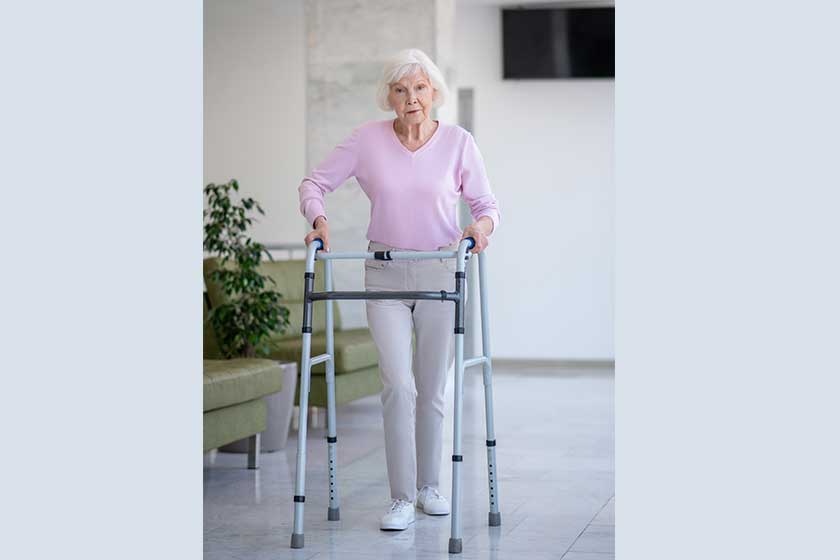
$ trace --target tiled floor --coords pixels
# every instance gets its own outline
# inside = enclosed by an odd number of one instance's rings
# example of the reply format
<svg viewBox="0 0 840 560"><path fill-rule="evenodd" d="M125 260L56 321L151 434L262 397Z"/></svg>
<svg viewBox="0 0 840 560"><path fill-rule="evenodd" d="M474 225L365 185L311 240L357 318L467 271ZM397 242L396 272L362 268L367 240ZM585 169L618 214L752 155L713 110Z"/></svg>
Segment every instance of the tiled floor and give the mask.
<svg viewBox="0 0 840 560"><path fill-rule="evenodd" d="M218 453L212 463L206 455L204 473L204 560L239 559L411 559L422 560L444 558L610 560L614 559L614 379L612 369L510 369L494 366L495 412L501 527L487 526L488 497L481 367L469 368L464 383L462 555L447 554L451 517L431 517L418 512L416 523L403 532L382 532L377 525L389 502L379 396L369 397L338 408L339 481L341 521L327 522L327 481L325 429L310 429L306 480L305 549L290 549L297 432L293 431L285 450L263 454L261 470L246 470L244 455ZM452 382L448 386L441 490L448 498L451 494Z"/></svg>

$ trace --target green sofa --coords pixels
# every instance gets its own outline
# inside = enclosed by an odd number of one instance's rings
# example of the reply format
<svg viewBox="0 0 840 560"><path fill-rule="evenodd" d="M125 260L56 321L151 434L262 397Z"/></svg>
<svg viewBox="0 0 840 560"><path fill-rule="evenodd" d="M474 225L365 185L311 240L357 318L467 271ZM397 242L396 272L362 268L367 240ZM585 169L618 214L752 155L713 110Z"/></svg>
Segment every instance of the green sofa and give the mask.
<svg viewBox="0 0 840 560"><path fill-rule="evenodd" d="M334 313L335 384L336 404L343 404L369 395L380 394L382 387L378 369L378 353L368 328L342 329L339 309L335 302L316 302L313 306L313 331L311 341L311 353L313 357L326 352L326 304L333 305ZM261 262L260 272L273 278L277 284L269 283L269 287L281 293L283 305L289 309L289 325L284 333L273 335L268 342L271 360L297 362L299 375L304 371L300 363L302 347L303 285L305 266L305 260L279 260ZM312 366L309 406L327 407L326 380L326 362ZM223 291L209 279L209 273L221 264L217 258L206 258L204 262L204 276L211 307L215 307L226 301ZM315 261L315 291L324 291L324 261ZM297 385L295 404L299 404L300 381Z"/></svg>
<svg viewBox="0 0 840 560"><path fill-rule="evenodd" d="M248 456L248 468L259 469L260 435L267 427L267 406L263 397L282 390L283 370L276 362L266 359L223 359L212 328L207 320L208 306L205 296L204 307L203 417L203 438L204 452L249 437Z"/></svg>

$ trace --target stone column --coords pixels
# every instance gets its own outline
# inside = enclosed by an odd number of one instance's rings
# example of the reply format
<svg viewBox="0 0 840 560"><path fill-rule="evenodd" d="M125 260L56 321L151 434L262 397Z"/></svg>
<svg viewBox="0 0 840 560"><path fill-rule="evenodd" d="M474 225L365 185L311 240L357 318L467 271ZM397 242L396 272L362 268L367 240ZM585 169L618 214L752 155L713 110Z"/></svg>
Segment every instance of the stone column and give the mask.
<svg viewBox="0 0 840 560"><path fill-rule="evenodd" d="M453 49L454 39L455 0L308 0L306 4L307 69L306 116L306 138L307 172L322 159L357 126L365 121L393 118L395 113L381 111L375 104L375 87L386 58L402 48L419 48L431 57L444 73L453 97L445 107L433 112L433 118L449 123L456 123L457 107ZM357 251L367 249L366 232L369 222L369 201L356 180L352 178L326 197L326 209L330 225L332 251ZM363 290L363 269L360 261L334 261L334 282L338 290ZM344 329L367 326L363 301L338 301Z"/></svg>

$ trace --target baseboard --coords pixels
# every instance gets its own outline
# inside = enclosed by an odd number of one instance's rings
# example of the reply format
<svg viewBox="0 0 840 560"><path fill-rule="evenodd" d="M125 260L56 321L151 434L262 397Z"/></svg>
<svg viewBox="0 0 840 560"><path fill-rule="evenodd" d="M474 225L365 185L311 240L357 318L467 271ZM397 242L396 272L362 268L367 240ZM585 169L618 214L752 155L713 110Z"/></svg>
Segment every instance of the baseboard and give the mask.
<svg viewBox="0 0 840 560"><path fill-rule="evenodd" d="M615 369L615 360L554 360L522 359L491 358L493 365L502 368L535 369Z"/></svg>

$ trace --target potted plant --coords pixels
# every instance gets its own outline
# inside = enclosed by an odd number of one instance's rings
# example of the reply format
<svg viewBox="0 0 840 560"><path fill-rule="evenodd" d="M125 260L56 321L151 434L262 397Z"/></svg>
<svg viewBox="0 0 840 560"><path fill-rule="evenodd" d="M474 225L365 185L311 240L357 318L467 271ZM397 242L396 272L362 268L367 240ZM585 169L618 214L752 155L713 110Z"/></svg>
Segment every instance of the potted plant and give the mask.
<svg viewBox="0 0 840 560"><path fill-rule="evenodd" d="M274 260L264 246L251 240L247 235L248 228L253 222L251 215L254 210L265 216L263 209L251 198L245 198L236 203L231 196L239 190L238 182L234 179L224 185L208 184L203 190L209 206L204 211L204 250L219 259L219 266L208 273L207 280L224 292L223 303L209 309L208 320L216 336L221 353L227 358L244 357L256 357L269 354L267 339L273 333L282 334L289 325L289 310L280 304L282 294L270 289L269 282L276 284L273 278L258 272L263 253ZM267 405L268 426L261 439L262 451L269 452L284 448L287 440L297 381L297 364L283 363L283 390L264 397ZM222 446L221 451L243 453L248 451L247 439Z"/></svg>
<svg viewBox="0 0 840 560"><path fill-rule="evenodd" d="M273 333L282 334L289 325L289 310L280 304L283 295L267 287L267 281L276 284L273 278L260 273L258 269L263 255L273 258L263 245L252 240L246 235L247 229L253 222L251 215L254 210L265 216L261 206L251 198L243 198L238 203L232 200L233 191L239 192L238 182L234 178L227 183L218 185L210 183L203 189L209 207L204 210L204 250L220 259L220 266L209 273L209 280L218 284L224 292L226 302L211 309L208 318L216 334L221 351L226 358L241 357L257 357L258 353L268 356L267 338Z"/></svg>

